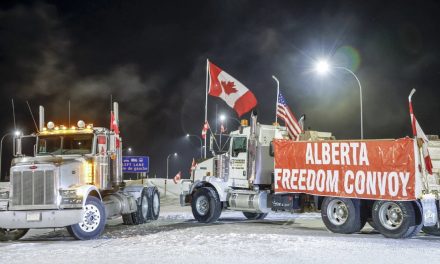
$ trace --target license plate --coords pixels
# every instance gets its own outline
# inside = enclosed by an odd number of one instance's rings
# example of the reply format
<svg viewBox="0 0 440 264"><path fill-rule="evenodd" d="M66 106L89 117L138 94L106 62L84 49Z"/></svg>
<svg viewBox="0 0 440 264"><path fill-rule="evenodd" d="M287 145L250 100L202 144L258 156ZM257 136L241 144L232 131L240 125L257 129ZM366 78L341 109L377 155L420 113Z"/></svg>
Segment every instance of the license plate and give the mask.
<svg viewBox="0 0 440 264"><path fill-rule="evenodd" d="M27 213L26 218L26 219L28 222L32 222L41 221L41 213L39 212L30 212L32 213Z"/></svg>

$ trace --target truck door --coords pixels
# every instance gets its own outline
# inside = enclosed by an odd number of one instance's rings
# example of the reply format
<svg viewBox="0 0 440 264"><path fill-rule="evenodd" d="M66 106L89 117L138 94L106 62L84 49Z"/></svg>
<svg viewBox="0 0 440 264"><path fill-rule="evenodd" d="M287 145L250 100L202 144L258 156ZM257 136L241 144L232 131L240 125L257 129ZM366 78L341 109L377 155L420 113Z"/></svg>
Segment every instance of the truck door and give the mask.
<svg viewBox="0 0 440 264"><path fill-rule="evenodd" d="M230 148L230 167L229 184L233 187L237 187L248 188L249 184L247 177L247 159L248 141L247 137L243 136L239 136L235 137L232 137Z"/></svg>

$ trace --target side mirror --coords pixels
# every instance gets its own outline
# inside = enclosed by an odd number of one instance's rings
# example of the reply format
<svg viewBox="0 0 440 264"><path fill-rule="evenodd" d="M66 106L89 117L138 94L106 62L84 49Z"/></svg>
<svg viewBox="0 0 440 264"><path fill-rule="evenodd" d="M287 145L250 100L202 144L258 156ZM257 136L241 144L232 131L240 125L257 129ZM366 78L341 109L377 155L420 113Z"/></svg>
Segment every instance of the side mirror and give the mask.
<svg viewBox="0 0 440 264"><path fill-rule="evenodd" d="M271 141L269 147L269 155L272 157L274 157L274 152L273 141Z"/></svg>

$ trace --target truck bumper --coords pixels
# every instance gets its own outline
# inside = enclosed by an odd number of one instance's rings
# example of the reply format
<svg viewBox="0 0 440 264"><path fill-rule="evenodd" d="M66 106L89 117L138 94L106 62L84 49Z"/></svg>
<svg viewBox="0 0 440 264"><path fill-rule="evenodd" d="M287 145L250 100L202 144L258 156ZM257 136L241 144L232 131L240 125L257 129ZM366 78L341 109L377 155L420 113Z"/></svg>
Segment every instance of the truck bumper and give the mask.
<svg viewBox="0 0 440 264"><path fill-rule="evenodd" d="M83 221L84 212L83 209L70 209L68 210L43 210L21 211L0 211L0 228L16 229L17 228L50 228L63 227L78 223Z"/></svg>

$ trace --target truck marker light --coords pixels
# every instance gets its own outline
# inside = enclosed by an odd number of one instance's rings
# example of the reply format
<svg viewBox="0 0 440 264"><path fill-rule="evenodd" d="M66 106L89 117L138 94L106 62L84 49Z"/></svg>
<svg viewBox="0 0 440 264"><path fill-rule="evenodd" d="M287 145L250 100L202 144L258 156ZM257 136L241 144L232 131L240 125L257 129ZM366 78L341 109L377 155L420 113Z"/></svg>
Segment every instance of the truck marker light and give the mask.
<svg viewBox="0 0 440 264"><path fill-rule="evenodd" d="M33 165L28 168L32 170L38 169L37 168L37 166Z"/></svg>
<svg viewBox="0 0 440 264"><path fill-rule="evenodd" d="M59 127L57 126L53 129L57 131L59 130Z"/></svg>

